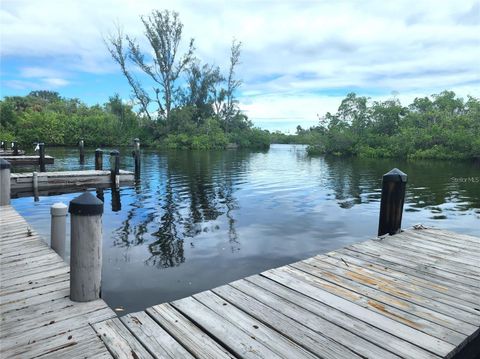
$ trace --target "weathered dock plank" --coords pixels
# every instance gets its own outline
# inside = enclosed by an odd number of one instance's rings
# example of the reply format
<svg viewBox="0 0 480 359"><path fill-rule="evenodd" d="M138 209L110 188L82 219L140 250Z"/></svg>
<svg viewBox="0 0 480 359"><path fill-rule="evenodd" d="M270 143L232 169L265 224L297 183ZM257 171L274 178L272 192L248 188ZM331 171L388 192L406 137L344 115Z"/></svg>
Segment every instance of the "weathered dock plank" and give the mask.
<svg viewBox="0 0 480 359"><path fill-rule="evenodd" d="M113 355L120 358L138 357L138 349L161 354L174 340L196 357L224 357L226 352L242 358L304 357L343 358L367 357L372 358L451 358L472 340L477 340L480 330L480 314L478 296L479 279L477 268L480 251L476 237L456 237L454 233L429 230L407 230L398 235L372 240L271 270L167 304L158 305L141 312L128 314L113 324L111 320L94 326L108 347L119 341L118 333L109 334L96 328L106 325L123 325L121 337L122 344L136 353ZM455 238L451 247L447 244L449 237ZM206 339L208 350L200 346Z"/></svg>
<svg viewBox="0 0 480 359"><path fill-rule="evenodd" d="M37 173L38 183L37 194L40 195L59 192L75 192L89 187L108 188L111 184L111 180L110 171L104 170L83 170L81 171L69 171L41 172ZM16 198L34 195L33 182L33 173L11 173L11 194L12 198ZM134 173L129 171L120 170L119 179L121 185L129 185L133 184L135 177Z"/></svg>
<svg viewBox="0 0 480 359"><path fill-rule="evenodd" d="M96 322L100 322L115 317L115 313L101 300L86 303L72 302L69 298L69 268L58 255L45 244L21 216L10 206L0 206L0 213L0 286L0 358L32 358L41 356L43 358L57 358L61 357L76 358L94 357L111 358L111 355L90 324Z"/></svg>
<svg viewBox="0 0 480 359"><path fill-rule="evenodd" d="M7 161L13 166L20 166L39 165L40 161L40 156L36 155L5 155L0 157ZM45 164L54 164L54 157L46 155L45 158Z"/></svg>

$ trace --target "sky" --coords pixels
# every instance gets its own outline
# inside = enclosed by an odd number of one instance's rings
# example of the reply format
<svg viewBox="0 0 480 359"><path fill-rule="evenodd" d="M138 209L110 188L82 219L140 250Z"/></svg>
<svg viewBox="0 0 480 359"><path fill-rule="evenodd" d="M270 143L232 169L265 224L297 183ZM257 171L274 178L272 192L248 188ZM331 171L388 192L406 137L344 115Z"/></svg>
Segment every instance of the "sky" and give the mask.
<svg viewBox="0 0 480 359"><path fill-rule="evenodd" d="M27 94L33 90L53 90L65 97L76 97L89 104L104 103L116 92L127 101L130 97L130 89L118 66L110 57L103 39L120 25L125 33L137 38L145 52L149 50L144 37L140 16L149 14L154 9L178 10L183 26L184 45L191 38L195 38L196 56L204 62L217 65L226 73L231 42L234 38L242 42L241 62L237 73L244 82L238 93L241 109L258 127L293 133L297 125L308 127L317 124L319 116L336 111L342 99L350 92L370 97L372 101L398 97L405 106L416 97L425 96L451 89L463 97L470 95L480 98L480 0L401 0L396 1L374 0L332 0L328 1L298 0L163 1L159 0L0 0L0 97Z"/></svg>

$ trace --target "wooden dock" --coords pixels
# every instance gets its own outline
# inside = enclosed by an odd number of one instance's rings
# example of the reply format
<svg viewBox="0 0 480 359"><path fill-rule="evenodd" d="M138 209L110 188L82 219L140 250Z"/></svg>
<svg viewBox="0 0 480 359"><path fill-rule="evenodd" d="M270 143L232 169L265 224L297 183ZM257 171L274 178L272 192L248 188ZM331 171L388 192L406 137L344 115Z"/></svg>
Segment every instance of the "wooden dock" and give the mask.
<svg viewBox="0 0 480 359"><path fill-rule="evenodd" d="M18 154L16 155L14 154L14 150L9 149L7 150L0 149L0 157L9 156L14 156L25 155L25 151L23 150L18 150Z"/></svg>
<svg viewBox="0 0 480 359"><path fill-rule="evenodd" d="M462 357L468 357L468 350L480 350L478 345L480 326L480 238L434 229L411 229L396 235L367 241L268 271L170 303L156 305L143 311L117 318L104 302L74 303L68 299L68 267L38 237L11 206L0 208L0 255L1 281L0 306L2 315L0 349L1 358L21 357L102 358L289 358L451 358L463 350Z"/></svg>
<svg viewBox="0 0 480 359"><path fill-rule="evenodd" d="M480 354L478 342L480 322L480 239L439 230L411 230L379 240L371 240L256 275L167 304L160 304L139 312L92 325L114 356L120 358L196 357L207 358L396 358L451 358L475 338L477 354Z"/></svg>
<svg viewBox="0 0 480 359"><path fill-rule="evenodd" d="M110 171L106 170L83 170L81 171L68 171L46 172L38 172L38 192L56 189L65 189L72 188L74 191L91 186L111 185ZM22 197L26 195L31 195L33 188L33 173L11 173L11 189L12 197ZM120 180L120 185L129 184L133 183L135 178L134 173L129 171L120 170L119 178Z"/></svg>
<svg viewBox="0 0 480 359"><path fill-rule="evenodd" d="M13 166L22 166L35 165L39 165L40 161L40 156L36 155L27 156L23 155L9 155L7 156L2 156L0 157L7 161ZM45 156L45 164L54 164L54 157L49 156Z"/></svg>
<svg viewBox="0 0 480 359"><path fill-rule="evenodd" d="M1 316L0 333L0 355L1 359L12 358L88 358L111 358L109 352L90 325L92 323L115 317L114 313L103 300L99 300L85 303L73 302L69 300L69 267L49 246L42 242L36 232L32 230L24 219L10 206L0 206L0 312Z"/></svg>

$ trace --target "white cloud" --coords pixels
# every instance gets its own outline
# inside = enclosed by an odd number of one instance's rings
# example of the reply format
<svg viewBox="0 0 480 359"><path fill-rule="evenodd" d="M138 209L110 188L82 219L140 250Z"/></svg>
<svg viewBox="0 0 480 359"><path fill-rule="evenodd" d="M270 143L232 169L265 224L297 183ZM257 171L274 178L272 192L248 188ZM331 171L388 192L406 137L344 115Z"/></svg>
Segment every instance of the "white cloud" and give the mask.
<svg viewBox="0 0 480 359"><path fill-rule="evenodd" d="M309 119L324 108L335 111L343 94L351 90L387 97L393 90L410 96L425 95L444 89L463 90L468 89L472 95L479 96L480 68L478 60L480 56L480 7L477 0L456 1L406 0L397 2L376 0L364 1L252 1L178 1L174 3L154 0L132 1L126 0L84 1L66 0L44 0L40 2L24 0L3 0L0 12L1 30L1 55L7 58L16 56L53 59L57 73L30 66L20 72L20 76L42 78L53 85L65 87L69 73L120 74L106 50L101 37L113 29L116 22L122 25L126 33L141 39L143 30L138 15L149 13L153 9L169 8L179 11L184 25L184 38L195 37L198 55L204 60L226 67L231 39L235 37L243 42L242 64L238 71L244 79L242 102L251 119L278 118Z"/></svg>

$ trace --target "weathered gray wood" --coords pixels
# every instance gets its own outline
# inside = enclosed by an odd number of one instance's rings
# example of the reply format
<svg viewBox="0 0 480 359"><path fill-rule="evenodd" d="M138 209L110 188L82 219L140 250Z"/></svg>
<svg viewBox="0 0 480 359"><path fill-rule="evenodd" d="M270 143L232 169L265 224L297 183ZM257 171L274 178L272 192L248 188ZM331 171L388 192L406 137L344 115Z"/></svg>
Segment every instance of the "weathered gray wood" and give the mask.
<svg viewBox="0 0 480 359"><path fill-rule="evenodd" d="M463 334L468 335L475 331L475 326L470 322L476 322L470 313L466 313L455 308L434 300L430 300L422 295L413 296L408 292L403 291L399 288L382 282L377 282L374 277L361 276L354 272L345 271L340 267L318 260L313 261L293 263L291 266L329 282L367 297L377 300L385 305L394 307L407 312ZM477 324L480 326L480 319Z"/></svg>
<svg viewBox="0 0 480 359"><path fill-rule="evenodd" d="M383 267L385 272L392 273L401 273L409 276L424 284L429 282L433 287L440 291L454 295L455 293L464 300L476 304L477 300L477 292L466 284L460 283L449 276L449 278L446 278L440 274L417 269L415 264L411 264L392 257L388 258L380 258L378 255L369 253L356 251L351 248L345 248L330 253L338 253L339 257L348 256L363 260L370 266L377 266L380 271Z"/></svg>
<svg viewBox="0 0 480 359"><path fill-rule="evenodd" d="M137 359L141 358L148 359L153 357L121 322L119 319L116 318L98 323L92 325L94 329L101 339L103 341L114 358L123 359Z"/></svg>
<svg viewBox="0 0 480 359"><path fill-rule="evenodd" d="M110 171L96 170L86 170L82 171L70 171L42 172L38 173L38 189L39 191L57 188L85 186L99 184L110 184L111 180L110 175ZM12 192L16 192L24 190L31 190L33 185L33 177L32 173L26 175L13 173L11 176L11 188ZM129 171L120 170L119 179L121 184L126 184L133 183L134 179L134 173Z"/></svg>
<svg viewBox="0 0 480 359"><path fill-rule="evenodd" d="M254 337L251 336L193 298L189 297L170 303L177 309L200 325L203 330L227 347L238 356L246 358L283 358L268 348Z"/></svg>
<svg viewBox="0 0 480 359"><path fill-rule="evenodd" d="M218 358L233 358L235 357L194 324L169 304L163 304L148 308L146 312L158 323L173 337L180 343L190 352L194 355L199 358L213 359Z"/></svg>
<svg viewBox="0 0 480 359"><path fill-rule="evenodd" d="M326 262L338 267L343 271L345 276L354 278L358 281L375 287L380 289L387 288L389 292L394 292L403 297L416 301L419 296L419 300L426 298L440 302L464 312L455 312L460 315L458 318L474 324L468 320L475 322L478 318L480 321L480 312L476 311L473 304L447 294L430 285L421 281L416 281L415 278L409 277L399 272L394 272L398 275L390 275L392 272L387 272L383 269L373 267L373 265L369 265L364 262L352 257L343 256L344 259L333 256L329 252L329 256L318 256L305 260L306 263L318 264L318 261Z"/></svg>
<svg viewBox="0 0 480 359"><path fill-rule="evenodd" d="M373 247L366 245L362 246L352 245L346 248L360 253L367 254L374 257L410 267L419 272L422 272L445 278L465 285L471 288L477 287L477 281L459 274L448 271L441 267L435 266L430 263L420 263L405 255L403 255L390 251L386 248Z"/></svg>
<svg viewBox="0 0 480 359"><path fill-rule="evenodd" d="M448 328L446 325L452 326L455 324L463 329L466 327L474 327L466 323L451 323L453 318L441 315L425 308L408 303L383 294L370 288L358 286L353 282L342 281L341 277L328 274L328 278L334 279L335 283L329 282L309 273L292 268L282 268L283 271L307 283L350 301L367 309L378 313L429 335L454 345L458 345L467 339L467 335ZM426 319L430 314L431 320ZM326 276L328 272L322 272ZM443 326L437 323L442 322Z"/></svg>
<svg viewBox="0 0 480 359"><path fill-rule="evenodd" d="M235 287L236 285L248 291L248 282L241 281L231 283L231 285L216 288L212 291L227 301L233 304L279 332L283 335L321 357L353 357L352 351L363 357L399 358L399 357L333 324L326 320L300 308L294 308L294 320L282 313L282 309L292 312L292 307L280 300L274 301L273 306L268 306L257 300L255 296L263 294L257 290L249 292L254 296L249 296ZM267 299L275 299L273 295L268 295Z"/></svg>
<svg viewBox="0 0 480 359"><path fill-rule="evenodd" d="M298 315L305 314L303 323L315 330L320 329L316 320L318 318L322 318L366 340L376 344L378 346L406 358L438 358L438 356L432 353L422 349L413 344L374 326L353 316L348 315L334 307L325 304L294 290L278 284L278 283L260 275L248 277L244 280L231 283L231 285L236 287L266 304L276 308L284 314L295 320L299 320ZM279 306L278 300L281 301Z"/></svg>
<svg viewBox="0 0 480 359"><path fill-rule="evenodd" d="M239 328L274 352L283 357L306 358L316 358L313 354L284 336L277 331L272 329L248 314L240 310L210 291L194 294L194 298L235 326ZM360 358L349 350L346 350L336 343L331 342L332 350L329 352L324 352L324 356L330 358L343 358L346 356L353 358Z"/></svg>
<svg viewBox="0 0 480 359"><path fill-rule="evenodd" d="M139 312L127 315L121 318L121 320L124 324L142 344L156 358L194 358L193 356L145 312Z"/></svg>
<svg viewBox="0 0 480 359"><path fill-rule="evenodd" d="M307 283L290 273L286 273L279 269L276 269L261 273L265 276L284 285L340 310L347 314L358 318L388 332L393 332L397 336L436 354L440 356L446 356L455 349L455 346L444 341L426 334L412 327L417 324L410 322L411 326L401 323L389 317L355 303ZM338 291L354 300L359 299L359 296L347 293L349 291Z"/></svg>
<svg viewBox="0 0 480 359"><path fill-rule="evenodd" d="M70 220L71 224L70 279L70 298L75 301L84 302L100 298L101 282L102 258L102 215L76 215L72 213Z"/></svg>
<svg viewBox="0 0 480 359"><path fill-rule="evenodd" d="M11 206L5 206L0 209L0 299L0 312L2 316L0 327L0 357L5 358L31 358L41 356L46 358L61 357L110 357L106 348L89 325L90 321L101 321L114 317L115 313L101 300L87 304L71 302L67 297L69 290L69 268L56 253L48 247Z"/></svg>
<svg viewBox="0 0 480 359"><path fill-rule="evenodd" d="M11 163L12 166L38 165L39 165L40 157L41 156L18 155L20 156L4 156L0 157ZM54 164L54 158L50 156L45 156L45 164Z"/></svg>

